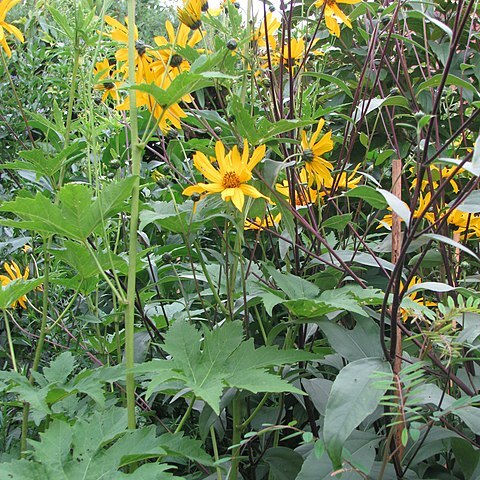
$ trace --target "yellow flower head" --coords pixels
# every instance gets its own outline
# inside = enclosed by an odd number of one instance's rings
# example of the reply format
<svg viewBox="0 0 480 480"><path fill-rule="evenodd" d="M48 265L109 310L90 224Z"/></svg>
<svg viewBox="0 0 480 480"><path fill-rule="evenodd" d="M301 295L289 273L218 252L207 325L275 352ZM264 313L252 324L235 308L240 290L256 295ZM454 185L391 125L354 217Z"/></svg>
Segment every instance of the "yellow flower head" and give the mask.
<svg viewBox="0 0 480 480"><path fill-rule="evenodd" d="M0 275L0 282L2 287L7 285L13 281L20 279L28 280L29 273L29 269L27 265L23 276L17 264L13 260L9 266L8 262L4 263L4 268L8 275ZM15 308L18 302L22 308L26 309L26 296L24 295L15 300L11 307Z"/></svg>
<svg viewBox="0 0 480 480"><path fill-rule="evenodd" d="M205 0L184 0L184 8L177 7L178 18L180 22L188 27L193 30L199 29L202 23L201 20L201 15L203 10L206 6L208 10L208 2Z"/></svg>
<svg viewBox="0 0 480 480"><path fill-rule="evenodd" d="M279 213L274 217L270 212L263 218L257 217L253 220L246 220L244 226L244 230L262 230L266 228L270 228L275 227L280 223L281 217L281 213Z"/></svg>
<svg viewBox="0 0 480 480"><path fill-rule="evenodd" d="M162 76L167 72L171 81L182 72L190 70L190 63L177 52L173 47L174 44L176 48L182 48L189 47L193 49L202 38L202 33L198 30L193 31L183 23L180 24L176 33L171 22L167 20L165 24L168 37L168 39L162 36L158 36L154 38L155 43L161 48L151 53L157 58L151 65L152 70L156 76Z"/></svg>
<svg viewBox="0 0 480 480"><path fill-rule="evenodd" d="M119 100L118 89L120 83L115 81L112 77L112 67L109 62L107 58L101 61L96 63L94 69L95 79L97 82L94 87L96 90L103 91L102 97L102 101L106 101L108 97L110 97L117 102Z"/></svg>
<svg viewBox="0 0 480 480"><path fill-rule="evenodd" d="M225 147L221 141L216 141L215 151L216 157L210 160L201 152L196 152L193 159L195 168L211 183L200 183L186 188L183 192L184 195L192 195L193 193L206 194L220 193L223 201L231 201L238 210L242 212L245 199L245 195L254 198L264 198L270 201L267 197L262 194L254 187L246 183L252 178L252 170L264 157L266 148L265 144L256 148L249 159L248 142L245 139L243 151L241 155L236 145L229 153L225 153ZM215 168L211 162L218 162L218 169Z"/></svg>
<svg viewBox="0 0 480 480"><path fill-rule="evenodd" d="M323 135L319 138L320 132L324 125L324 119L319 122L316 130L308 140L305 130L301 132L302 141L301 139L302 156L308 176L309 187L316 181L318 186L331 181L332 179L331 171L333 170L333 165L322 157L325 153L333 150L333 142L331 138L332 132L330 131Z"/></svg>
<svg viewBox="0 0 480 480"><path fill-rule="evenodd" d="M340 35L340 23L344 23L347 27L352 28L352 25L349 19L339 7L338 4L355 4L360 2L362 0L318 0L315 2L315 6L320 9L324 9L324 15L326 26L330 33L336 35L338 38Z"/></svg>
<svg viewBox="0 0 480 480"><path fill-rule="evenodd" d="M311 182L306 169L302 168L298 177L299 182L297 191L295 193L295 199L292 199L290 195L290 186L288 180L285 180L281 183L277 183L275 186L276 190L281 194L290 199L291 204L298 206L303 206L317 202L318 198L324 196L324 193L310 187L313 182Z"/></svg>
<svg viewBox="0 0 480 480"><path fill-rule="evenodd" d="M112 27L111 33L103 33L115 41L125 45L125 47L119 48L115 54L115 57L118 62L122 64L121 70L126 78L128 74L128 19L125 17L126 26L123 25L115 19L109 16L105 16L106 23ZM146 45L142 41L138 39L138 30L136 26L134 27L136 44L135 55L135 65L138 75L138 83L145 82L150 68L151 57L150 56L150 52Z"/></svg>
<svg viewBox="0 0 480 480"><path fill-rule="evenodd" d="M252 39L256 44L259 48L266 48L267 44L267 37L268 39L268 47L273 50L276 48L276 37L277 31L281 24L277 17L270 12L268 12L265 17L262 21L260 26L254 33ZM266 22L266 28L264 27Z"/></svg>
<svg viewBox="0 0 480 480"><path fill-rule="evenodd" d="M8 23L5 21L6 15L10 9L14 7L21 0L0 0L0 45L3 49L8 57L11 57L11 51L6 41L5 31L14 35L20 42L24 42L24 38L23 35L19 29L13 25Z"/></svg>

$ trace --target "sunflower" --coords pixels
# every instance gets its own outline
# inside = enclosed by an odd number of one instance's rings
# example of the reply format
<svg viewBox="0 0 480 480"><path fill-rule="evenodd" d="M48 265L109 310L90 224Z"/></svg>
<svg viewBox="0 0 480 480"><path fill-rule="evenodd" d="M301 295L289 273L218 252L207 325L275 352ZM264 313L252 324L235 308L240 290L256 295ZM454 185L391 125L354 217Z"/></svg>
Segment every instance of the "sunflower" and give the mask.
<svg viewBox="0 0 480 480"><path fill-rule="evenodd" d="M314 5L321 10L324 6L324 12L325 22L328 29L330 33L336 35L338 38L340 35L340 23L344 23L347 27L352 28L352 25L349 19L345 14L339 7L338 4L355 4L360 2L362 0L317 0Z"/></svg>
<svg viewBox="0 0 480 480"><path fill-rule="evenodd" d="M229 153L225 153L225 147L221 141L216 141L215 150L216 157L210 160L201 152L197 151L193 159L195 168L205 176L212 183L200 183L187 187L183 192L184 195L192 195L193 193L206 194L221 193L221 196L224 201L231 201L238 210L242 213L245 199L245 195L254 198L263 198L269 201L271 200L262 194L254 187L246 183L252 178L252 170L264 157L266 148L265 144L256 148L249 159L248 142L245 139L243 151L241 155L236 145ZM213 166L212 162L218 162L218 170Z"/></svg>
<svg viewBox="0 0 480 480"><path fill-rule="evenodd" d="M298 187L296 192L295 190L295 198L293 202L290 195L290 186L288 180L283 180L283 182L275 185L276 190L282 195L289 198L292 205L301 206L316 203L318 199L325 195L316 189L309 187L308 174L305 168L303 168L298 175Z"/></svg>
<svg viewBox="0 0 480 480"><path fill-rule="evenodd" d="M5 19L6 15L10 9L14 7L21 0L0 0L0 45L3 49L8 57L11 57L11 51L6 41L5 31L14 35L20 42L24 42L24 38L23 35L19 29L13 25L6 22Z"/></svg>
<svg viewBox="0 0 480 480"><path fill-rule="evenodd" d="M319 139L320 132L324 125L325 121L323 119L319 122L316 130L308 140L305 130L301 132L301 136L302 160L304 160L307 173L309 186L310 186L316 181L318 186L324 184L332 179L331 171L333 170L333 165L321 156L333 149L333 142L331 138L332 132L328 132Z"/></svg>
<svg viewBox="0 0 480 480"><path fill-rule="evenodd" d="M184 0L184 8L177 7L177 12L179 21L183 24L190 28L191 30L195 30L200 28L202 23L201 20L201 16L202 12L206 6L208 10L208 2L204 0Z"/></svg>
<svg viewBox="0 0 480 480"><path fill-rule="evenodd" d="M9 266L8 262L4 263L4 268L8 275L0 275L0 283L2 287L6 286L13 281L21 279L27 280L29 275L29 269L27 265L23 276L17 264L13 260ZM26 301L27 299L25 295L24 295L15 300L11 307L16 308L17 302L22 308L26 309Z"/></svg>

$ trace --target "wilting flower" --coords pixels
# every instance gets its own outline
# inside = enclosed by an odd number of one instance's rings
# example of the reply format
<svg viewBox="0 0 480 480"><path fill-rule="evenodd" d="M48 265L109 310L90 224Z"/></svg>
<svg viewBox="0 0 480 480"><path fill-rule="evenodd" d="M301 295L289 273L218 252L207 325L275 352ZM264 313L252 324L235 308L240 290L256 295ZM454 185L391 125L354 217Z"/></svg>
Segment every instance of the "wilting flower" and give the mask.
<svg viewBox="0 0 480 480"><path fill-rule="evenodd" d="M319 138L320 132L324 125L324 121L322 118L319 122L316 130L308 140L305 130L301 134L302 138L301 142L302 152L302 156L308 176L309 185L311 186L316 180L318 186L332 179L331 171L333 170L333 165L322 157L322 156L333 149L333 142L331 138L332 132L330 131L323 135Z"/></svg>
<svg viewBox="0 0 480 480"><path fill-rule="evenodd" d="M338 4L355 4L360 2L362 0L317 0L314 5L320 9L324 8L324 16L327 27L330 33L336 35L338 38L340 35L340 23L343 22L347 27L352 28L352 25L349 19L345 14L339 7Z"/></svg>
<svg viewBox="0 0 480 480"><path fill-rule="evenodd" d="M21 0L0 0L0 45L3 49L8 57L11 57L11 51L6 41L5 31L14 35L20 42L24 42L24 38L23 35L19 29L13 25L8 23L5 21L6 15L10 9L14 7Z"/></svg>
<svg viewBox="0 0 480 480"><path fill-rule="evenodd" d="M274 217L270 212L263 218L257 217L253 220L246 220L244 224L244 230L262 230L268 228L274 227L278 225L281 219L281 213L279 213Z"/></svg>
<svg viewBox="0 0 480 480"><path fill-rule="evenodd" d="M177 12L179 21L191 29L195 30L200 28L202 23L201 20L201 14L205 7L205 5L208 10L208 2L205 0L184 0L184 8L177 7Z"/></svg>
<svg viewBox="0 0 480 480"><path fill-rule="evenodd" d="M221 141L216 141L215 151L216 157L210 160L201 152L196 152L193 159L194 165L199 172L212 183L199 183L195 185L187 187L183 192L184 195L192 195L193 193L206 194L220 193L223 201L231 201L238 210L242 212L243 210L245 195L254 198L264 198L270 200L256 189L256 188L246 183L252 178L252 170L264 157L266 148L265 144L256 148L249 159L248 142L245 140L242 154L241 155L236 145L230 152L226 153L224 145ZM218 169L215 168L211 162L218 162Z"/></svg>
<svg viewBox="0 0 480 480"><path fill-rule="evenodd" d="M101 61L96 63L94 69L95 79L97 82L94 88L99 91L103 91L102 97L102 101L106 101L108 97L110 97L117 102L119 100L118 89L120 83L115 81L112 77L112 67L109 62L107 58Z"/></svg>
<svg viewBox="0 0 480 480"><path fill-rule="evenodd" d="M27 265L23 276L17 264L13 260L9 266L8 262L4 263L4 268L8 275L0 275L0 282L3 287L7 285L13 281L20 279L28 280L29 273L29 269ZM26 309L26 303L27 299L25 295L24 295L15 300L11 307L16 308L17 302L22 308Z"/></svg>

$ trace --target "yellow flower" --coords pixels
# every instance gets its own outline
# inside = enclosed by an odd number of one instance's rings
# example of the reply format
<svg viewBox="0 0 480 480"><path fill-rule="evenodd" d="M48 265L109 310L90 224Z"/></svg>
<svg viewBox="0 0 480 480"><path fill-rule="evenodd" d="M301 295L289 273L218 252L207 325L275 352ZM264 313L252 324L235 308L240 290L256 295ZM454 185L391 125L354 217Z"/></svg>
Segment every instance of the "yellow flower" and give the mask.
<svg viewBox="0 0 480 480"><path fill-rule="evenodd" d="M178 18L180 22L188 27L193 30L199 29L202 23L201 20L201 14L205 7L206 6L208 10L208 2L205 0L184 0L184 8L177 7Z"/></svg>
<svg viewBox="0 0 480 480"><path fill-rule="evenodd" d="M156 102L153 96L144 91L136 91L136 101L137 107L146 106L158 123L158 125L164 133L168 132L173 124L176 129L181 129L181 119L187 116L181 107L177 103L172 105L165 109ZM163 76L156 78L163 83L154 82L165 91L171 83L168 77ZM128 96L122 103L116 106L117 110L130 110L130 96ZM146 74L145 83L152 83L156 80L152 71L148 70L144 72ZM181 100L186 101L191 101L191 97L188 95ZM136 83L142 83L139 78Z"/></svg>
<svg viewBox="0 0 480 480"><path fill-rule="evenodd" d="M13 260L10 265L6 262L4 266L5 271L7 272L9 276L4 275L0 275L0 282L3 287L7 285L13 281L20 279L28 280L29 273L29 269L27 265L23 276L17 264ZM26 301L27 299L25 295L24 295L15 300L11 307L16 308L17 302L22 308L26 309Z"/></svg>
<svg viewBox="0 0 480 480"><path fill-rule="evenodd" d="M281 58L286 68L289 69L293 68L301 63L305 54L305 43L303 38L298 39L292 38L289 42L283 45L281 54Z"/></svg>
<svg viewBox="0 0 480 480"><path fill-rule="evenodd" d="M346 171L341 172L340 175L337 174L334 176L326 179L322 187L326 190L331 190L335 184L336 189L353 189L359 184L363 177L360 175L356 177L355 176L360 166L359 163L349 175Z"/></svg>
<svg viewBox="0 0 480 480"><path fill-rule="evenodd" d="M172 48L173 44L177 48L182 48L189 47L193 49L198 42L202 39L202 35L199 30L195 30L189 39L190 30L185 24L181 23L176 34L171 21L166 21L165 26L169 38L158 36L154 38L155 43L161 48L156 51L152 51L152 54L158 59L152 63L151 67L156 76L164 75L166 70L171 81L182 72L190 70L190 63Z"/></svg>
<svg viewBox="0 0 480 480"><path fill-rule="evenodd" d="M324 16L327 27L330 33L336 35L338 38L340 35L340 23L343 22L347 27L352 28L352 25L349 19L339 7L338 4L342 3L345 4L355 4L360 2L362 0L317 0L314 5L321 10L324 6Z"/></svg>
<svg viewBox="0 0 480 480"><path fill-rule="evenodd" d="M438 303L430 301L424 299L423 297L419 297L419 291L415 291L407 296L408 298L417 304L421 306L429 307L432 306L436 306ZM401 307L400 310L402 319L405 323L408 317L412 316L412 312L407 309ZM422 282L421 278L417 276L414 276L409 283L407 290L413 287L413 286L421 284ZM403 283L401 283L401 287L403 288Z"/></svg>
<svg viewBox="0 0 480 480"><path fill-rule="evenodd" d="M314 203L316 202L319 196L324 196L324 193L312 188L306 188L313 183L309 181L308 175L305 168L300 171L299 177L300 183L298 190L295 193L295 198L293 202L290 196L290 188L288 180L284 180L281 184L277 183L275 187L278 192L286 197L290 198L292 204L298 206L302 206Z"/></svg>
<svg viewBox="0 0 480 480"><path fill-rule="evenodd" d="M267 47L267 37L268 39L268 45L270 49L274 50L276 47L276 35L277 31L281 24L277 17L270 12L268 12L264 21L262 18L261 26L253 33L252 41L256 43L258 47ZM266 24L266 30L265 27L265 22Z"/></svg>
<svg viewBox="0 0 480 480"><path fill-rule="evenodd" d="M103 91L102 101L106 101L109 96L114 100L118 102L119 98L118 92L119 82L115 82L111 77L112 73L112 67L107 59L104 60L96 63L94 69L95 79L98 83L93 87L97 90Z"/></svg>
<svg viewBox="0 0 480 480"><path fill-rule="evenodd" d="M278 225L281 219L281 213L278 213L275 217L270 213L262 219L260 217L256 217L253 221L248 219L245 221L244 228L246 230L250 229L251 230L262 230L268 228L274 227Z"/></svg>
<svg viewBox="0 0 480 480"><path fill-rule="evenodd" d="M19 29L13 25L8 23L5 21L6 15L10 9L14 7L21 0L0 0L0 45L3 49L8 57L11 57L11 51L6 41L5 31L14 35L20 42L24 42L24 38L23 35Z"/></svg>
<svg viewBox="0 0 480 480"><path fill-rule="evenodd" d="M413 218L418 218L422 215L428 222L433 224L435 221L435 216L433 212L425 212L427 205L431 199L431 193L429 192L424 196L420 194L418 207L415 210L413 214ZM393 215L389 214L384 216L382 220L380 220L381 224L377 228L377 229L382 227L382 225L392 227L392 216ZM406 204L404 205L408 208ZM400 219L403 221L405 219Z"/></svg>
<svg viewBox="0 0 480 480"><path fill-rule="evenodd" d="M463 236L466 232L466 237L469 238L473 236L480 237L480 217L476 216L479 214L472 214L467 212L463 212L455 208L449 215L447 220L448 224L458 227L454 232L457 236Z"/></svg>
<svg viewBox="0 0 480 480"><path fill-rule="evenodd" d="M121 70L126 78L128 74L128 19L125 17L126 27L110 16L105 16L106 23L114 29L109 33L105 33L105 35L110 37L114 40L125 45L125 47L121 48L115 53L115 57L118 62L123 64ZM142 41L138 40L138 30L135 25L135 39L136 43L135 56L135 64L138 75L138 83L144 82L150 69L150 61L151 61L147 47Z"/></svg>
<svg viewBox="0 0 480 480"><path fill-rule="evenodd" d="M184 195L192 195L193 193L206 194L221 193L222 200L227 201L231 201L238 210L242 212L243 210L245 195L254 198L264 198L270 200L256 189L256 188L246 183L252 178L252 170L264 157L266 148L265 144L256 148L249 159L248 142L245 139L243 151L241 155L236 145L229 153L225 153L225 147L221 141L217 141L215 148L216 158L212 158L211 161L201 152L197 152L194 156L194 165L199 172L212 183L200 183L186 188L183 192ZM218 164L218 170L211 163L216 161Z"/></svg>
<svg viewBox="0 0 480 480"><path fill-rule="evenodd" d="M331 170L333 170L333 165L321 156L333 149L333 142L331 138L332 132L328 132L319 139L320 132L324 125L324 121L323 119L319 122L316 130L308 140L305 130L301 134L302 159L305 163L305 167L308 175L309 186L311 186L315 180L318 186L330 181L332 179Z"/></svg>

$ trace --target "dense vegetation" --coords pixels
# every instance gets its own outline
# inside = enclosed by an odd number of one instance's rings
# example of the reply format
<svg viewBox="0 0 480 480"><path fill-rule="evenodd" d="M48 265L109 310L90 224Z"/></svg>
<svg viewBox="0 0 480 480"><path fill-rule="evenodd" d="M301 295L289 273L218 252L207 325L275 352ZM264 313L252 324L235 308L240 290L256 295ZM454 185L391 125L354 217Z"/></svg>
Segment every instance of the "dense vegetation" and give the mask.
<svg viewBox="0 0 480 480"><path fill-rule="evenodd" d="M217 9L202 0L185 0L177 10L148 1L39 0L22 5L19 0L0 0L0 221L2 262L0 278L0 480L155 479L269 480L442 479L475 480L480 478L480 291L480 192L480 38L479 5L474 0L440 1L281 0L280 4L224 1Z"/></svg>

